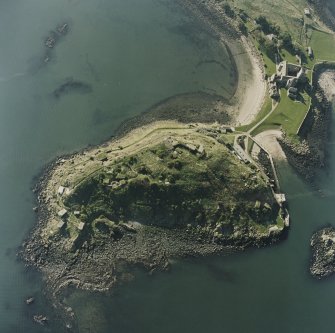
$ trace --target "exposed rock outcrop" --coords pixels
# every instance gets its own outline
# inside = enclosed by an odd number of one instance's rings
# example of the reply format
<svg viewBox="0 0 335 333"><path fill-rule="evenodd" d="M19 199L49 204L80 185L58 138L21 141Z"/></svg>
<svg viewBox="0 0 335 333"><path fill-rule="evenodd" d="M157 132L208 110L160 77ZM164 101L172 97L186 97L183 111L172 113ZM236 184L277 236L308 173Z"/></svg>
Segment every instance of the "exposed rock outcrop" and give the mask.
<svg viewBox="0 0 335 333"><path fill-rule="evenodd" d="M313 234L311 241L312 257L310 267L310 271L313 277L320 279L332 275L335 271L335 227L327 227L320 230Z"/></svg>
<svg viewBox="0 0 335 333"><path fill-rule="evenodd" d="M314 89L311 108L303 124L300 129L299 134L300 140L286 136L279 140L290 164L307 180L313 182L315 178L317 170L324 167L326 164L326 143L329 137L329 129L332 112L332 96L325 92L322 82L322 75L325 70L329 70L332 66L324 64L316 67L313 80L316 83Z"/></svg>

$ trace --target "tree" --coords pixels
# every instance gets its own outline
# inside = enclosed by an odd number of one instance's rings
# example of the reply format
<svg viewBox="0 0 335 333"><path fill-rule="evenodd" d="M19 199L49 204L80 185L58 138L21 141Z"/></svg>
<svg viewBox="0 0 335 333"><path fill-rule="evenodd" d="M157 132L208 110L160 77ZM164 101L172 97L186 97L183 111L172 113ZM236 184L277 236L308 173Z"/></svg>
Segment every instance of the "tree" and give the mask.
<svg viewBox="0 0 335 333"><path fill-rule="evenodd" d="M260 44L262 50L268 57L274 61L275 61L275 56L277 52L277 47L276 43L272 41L267 39L263 39L262 44Z"/></svg>
<svg viewBox="0 0 335 333"><path fill-rule="evenodd" d="M255 19L256 23L259 24L263 32L268 33L270 29L270 25L265 16L261 15Z"/></svg>
<svg viewBox="0 0 335 333"><path fill-rule="evenodd" d="M243 22L239 22L238 27L241 32L243 35L247 35L248 31L247 27L246 26Z"/></svg>
<svg viewBox="0 0 335 333"><path fill-rule="evenodd" d="M234 17L236 16L234 10L232 9L228 3L225 3L223 6L224 11L226 15L232 18L236 18Z"/></svg>
<svg viewBox="0 0 335 333"><path fill-rule="evenodd" d="M241 18L243 22L247 22L248 18L248 16L244 10L240 9L239 12L239 14L238 14L240 18Z"/></svg>
<svg viewBox="0 0 335 333"><path fill-rule="evenodd" d="M282 42L282 46L286 49L291 49L292 47L292 38L290 34L286 31L282 33L281 32L280 38Z"/></svg>
<svg viewBox="0 0 335 333"><path fill-rule="evenodd" d="M261 15L255 19L256 23L259 25L260 25L262 31L266 34L270 34L270 33L278 35L280 31L280 27L278 25L270 23L265 16Z"/></svg>

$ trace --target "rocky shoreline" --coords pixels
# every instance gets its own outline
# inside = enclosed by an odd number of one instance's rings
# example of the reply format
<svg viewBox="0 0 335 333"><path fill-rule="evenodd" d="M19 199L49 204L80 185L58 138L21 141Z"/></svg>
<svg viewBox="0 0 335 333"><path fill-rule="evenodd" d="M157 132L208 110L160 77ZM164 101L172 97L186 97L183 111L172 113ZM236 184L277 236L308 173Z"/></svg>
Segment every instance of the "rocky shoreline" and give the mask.
<svg viewBox="0 0 335 333"><path fill-rule="evenodd" d="M240 251L250 247L262 247L276 242L285 237L285 233L278 234L274 233L270 236L251 237L242 235L235 237L227 237L219 243L212 242L208 236L187 228L173 230L148 227L138 229L136 235L127 229L125 239L121 239L117 245L103 243L94 245L94 249L83 244L83 251L68 252L66 256L62 251L62 256L58 258L59 252L56 244L54 249L52 243L46 244L41 237L41 230L50 221L50 198L47 186L53 173L67 160L73 159L92 149L91 147L81 152L58 158L46 166L33 190L37 198L36 210L38 222L22 246L20 254L27 264L35 267L47 273L50 277L48 285L55 291L61 286L73 284L84 289L107 290L116 282L114 278L110 280L100 277L104 275L94 269L97 263L97 258L103 262L102 271L115 270L115 264L109 259L106 263L104 258L111 258L112 253L124 253L117 260L141 265L150 270L162 270L169 268L169 259L174 257L199 256L222 252ZM80 279L68 280L67 274L76 264L78 275L89 275L92 270L92 280L99 278L98 282L90 282L88 277L87 282L80 283ZM148 252L146 249L143 256L143 243L148 248L156 250ZM53 257L53 264L49 268L47 264ZM116 142L116 138L109 142ZM117 252L114 246L118 247ZM59 264L54 265L55 261Z"/></svg>
<svg viewBox="0 0 335 333"><path fill-rule="evenodd" d="M198 92L196 93L182 94L170 97L158 103L139 115L123 122L116 130L115 137L120 137L139 127L152 123L156 121L173 120L183 123L201 122L206 123L216 122L228 125L234 123L234 117L228 108L231 108L231 102L221 96L208 94L203 92ZM217 107L219 103L222 107L221 108Z"/></svg>
<svg viewBox="0 0 335 333"><path fill-rule="evenodd" d="M94 242L83 242L79 248L67 248L60 233L51 241L47 241L42 232L53 217L51 213L50 179L57 169L61 169L64 163L71 165L71 161L81 157L93 148L89 148L82 152L57 159L46 167L34 189L37 196L37 210L38 222L22 247L20 255L27 265L41 271L45 279L46 288L53 303L62 313L65 323L71 322L73 314L69 315L67 311L67 305L62 303L59 297L64 289L71 286L83 289L102 292L108 291L117 284L127 280L132 273L134 267L139 266L151 273L169 269L173 259L178 258L207 256L213 254L225 254L243 250L250 247L261 247L275 243L286 237L287 233L286 229L282 232L259 233L255 231L242 232L224 238L219 242L214 242L211 235L201 229L183 227L171 229L152 226L134 224L133 227L121 224L122 237L115 241L111 241L109 237L102 236ZM114 138L111 142L118 146L118 139Z"/></svg>
<svg viewBox="0 0 335 333"><path fill-rule="evenodd" d="M334 66L330 64L321 64L316 66L313 76L313 81L316 83L312 93L313 95L311 106L308 114L299 132L300 142L285 136L279 141L287 157L288 161L299 174L310 183L314 183L318 170L327 166L327 143L330 133L330 127L333 108L333 97L325 92L320 79L321 75L326 71L334 71Z"/></svg>
<svg viewBox="0 0 335 333"><path fill-rule="evenodd" d="M312 276L318 279L322 279L330 276L335 273L335 228L331 226L320 229L312 235L310 244L311 246L312 256L310 264L310 272Z"/></svg>

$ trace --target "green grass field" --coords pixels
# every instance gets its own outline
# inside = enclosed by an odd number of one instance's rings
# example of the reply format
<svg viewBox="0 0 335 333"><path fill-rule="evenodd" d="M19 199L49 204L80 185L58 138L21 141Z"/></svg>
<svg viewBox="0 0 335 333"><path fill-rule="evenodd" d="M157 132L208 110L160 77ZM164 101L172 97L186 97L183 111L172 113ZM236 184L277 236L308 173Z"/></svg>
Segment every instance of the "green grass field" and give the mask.
<svg viewBox="0 0 335 333"><path fill-rule="evenodd" d="M287 95L286 89L281 89L281 100L279 104L273 113L258 127L254 130L252 134L255 135L267 129L282 128L289 136L295 136L309 108L310 101L310 97L306 94L302 94L302 98L304 99L304 103L291 100Z"/></svg>
<svg viewBox="0 0 335 333"><path fill-rule="evenodd" d="M280 1L274 0L235 0L234 3L236 7L245 10L252 19L260 15L264 15L271 21L275 23L280 27L282 31L286 31L290 32L293 38L301 43L303 36L303 22L302 20L304 17L303 11L306 6L306 0L284 0Z"/></svg>
<svg viewBox="0 0 335 333"><path fill-rule="evenodd" d="M313 30L313 31L310 43L312 48L314 52L315 59L319 60L334 61L335 59L335 39L334 35L324 32L316 30Z"/></svg>

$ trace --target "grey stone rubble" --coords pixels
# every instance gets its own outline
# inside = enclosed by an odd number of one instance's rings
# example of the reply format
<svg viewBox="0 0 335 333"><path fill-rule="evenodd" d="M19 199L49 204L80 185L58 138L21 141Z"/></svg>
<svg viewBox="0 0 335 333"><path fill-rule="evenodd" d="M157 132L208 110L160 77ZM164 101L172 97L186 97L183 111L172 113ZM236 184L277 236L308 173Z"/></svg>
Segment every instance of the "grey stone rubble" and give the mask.
<svg viewBox="0 0 335 333"><path fill-rule="evenodd" d="M313 234L310 244L312 252L312 256L310 266L310 272L312 276L319 279L327 277L335 273L335 227L327 227L320 230Z"/></svg>

